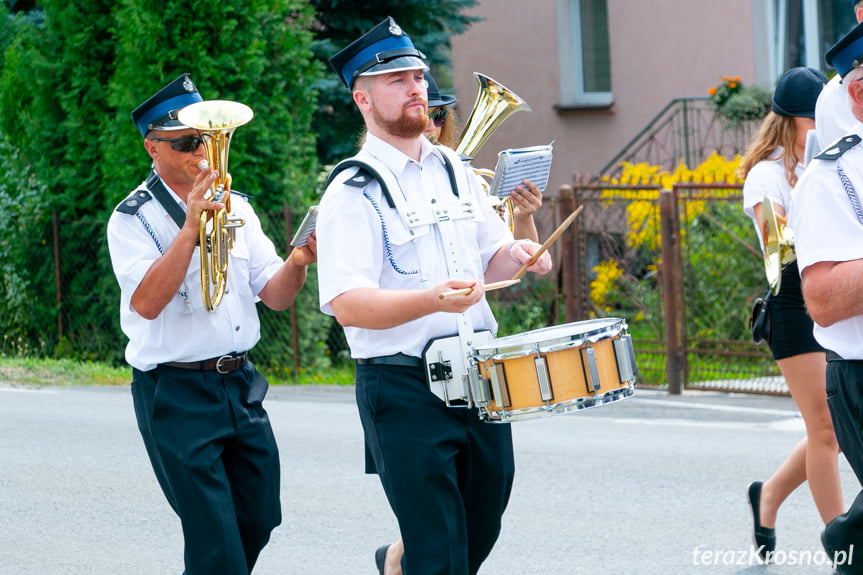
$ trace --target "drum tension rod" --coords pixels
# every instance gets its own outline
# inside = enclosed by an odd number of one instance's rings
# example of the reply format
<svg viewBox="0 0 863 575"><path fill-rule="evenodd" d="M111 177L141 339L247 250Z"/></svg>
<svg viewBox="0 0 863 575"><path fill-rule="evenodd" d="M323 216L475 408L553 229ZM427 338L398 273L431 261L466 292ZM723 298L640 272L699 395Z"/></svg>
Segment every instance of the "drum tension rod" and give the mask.
<svg viewBox="0 0 863 575"><path fill-rule="evenodd" d="M595 352L592 347L588 346L581 349L583 371L588 393L597 393L601 388L601 384L597 364Z"/></svg>
<svg viewBox="0 0 863 575"><path fill-rule="evenodd" d="M547 404L554 399L554 397L546 359L538 350L534 359L535 367L540 394L541 399Z"/></svg>

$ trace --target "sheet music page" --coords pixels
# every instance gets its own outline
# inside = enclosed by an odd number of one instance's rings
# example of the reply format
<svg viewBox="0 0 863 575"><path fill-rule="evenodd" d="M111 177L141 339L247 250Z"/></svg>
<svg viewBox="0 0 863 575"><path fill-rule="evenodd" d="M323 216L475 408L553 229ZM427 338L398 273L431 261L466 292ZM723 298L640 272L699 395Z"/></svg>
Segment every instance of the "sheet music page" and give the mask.
<svg viewBox="0 0 863 575"><path fill-rule="evenodd" d="M314 230L316 225L316 220L318 212L318 206L316 205L310 207L308 211L300 225L298 230L291 241L291 246L295 248L305 246L309 237Z"/></svg>
<svg viewBox="0 0 863 575"><path fill-rule="evenodd" d="M552 161L552 144L515 149L509 149L500 152L495 170L495 175L490 187L489 194L502 198L507 198L517 185L521 185L523 180L527 179L534 183L540 191L544 191L547 185Z"/></svg>

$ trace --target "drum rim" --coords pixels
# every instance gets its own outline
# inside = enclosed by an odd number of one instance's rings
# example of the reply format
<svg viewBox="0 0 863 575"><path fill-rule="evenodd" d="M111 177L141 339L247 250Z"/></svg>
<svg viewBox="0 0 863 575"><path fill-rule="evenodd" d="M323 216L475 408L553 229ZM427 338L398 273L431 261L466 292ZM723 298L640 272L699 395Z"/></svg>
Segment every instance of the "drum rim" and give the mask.
<svg viewBox="0 0 863 575"><path fill-rule="evenodd" d="M624 333L627 326L624 318L612 317L598 318L547 327L493 339L474 346L474 356L492 356L511 351L528 346L532 349L554 345L558 345L577 340L583 342L602 334L609 333ZM544 332L551 332L565 327L581 324L602 324L601 327L595 327L575 334L565 335L543 339L527 340L523 338L529 334L540 334Z"/></svg>
<svg viewBox="0 0 863 575"><path fill-rule="evenodd" d="M504 409L491 410L487 406L480 409L480 417L490 423L504 423L541 418L578 412L611 404L634 396L637 386L634 382L628 382L623 386L607 392L571 399L546 405L525 407L508 410Z"/></svg>

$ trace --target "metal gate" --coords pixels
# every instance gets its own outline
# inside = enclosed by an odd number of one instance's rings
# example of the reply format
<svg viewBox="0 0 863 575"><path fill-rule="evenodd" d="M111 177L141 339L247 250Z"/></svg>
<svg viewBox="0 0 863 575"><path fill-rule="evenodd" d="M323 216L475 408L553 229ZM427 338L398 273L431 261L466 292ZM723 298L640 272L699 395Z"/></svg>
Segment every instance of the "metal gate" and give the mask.
<svg viewBox="0 0 863 575"><path fill-rule="evenodd" d="M678 394L683 388L779 394L788 394L787 388L766 346L756 346L751 340L747 323L750 306L767 284L752 222L742 211L741 184L674 184L670 190L655 186L627 186L578 183L561 189L558 201L558 222L580 204L585 210L561 239L561 284L566 322L580 321L595 317L622 317L626 319L635 345L641 385L665 388Z"/></svg>

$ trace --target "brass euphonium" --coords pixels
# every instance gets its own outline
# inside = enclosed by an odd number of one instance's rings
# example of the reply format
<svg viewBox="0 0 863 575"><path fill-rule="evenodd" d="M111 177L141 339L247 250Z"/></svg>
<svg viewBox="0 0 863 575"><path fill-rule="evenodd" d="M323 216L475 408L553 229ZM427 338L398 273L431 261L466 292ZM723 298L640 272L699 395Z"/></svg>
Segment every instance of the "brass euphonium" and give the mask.
<svg viewBox="0 0 863 575"><path fill-rule="evenodd" d="M771 200L765 195L762 205L762 230L764 263L766 276L772 293L776 295L780 292L782 272L784 266L796 261L796 254L794 250L794 244L793 231L786 225L787 219L776 214Z"/></svg>
<svg viewBox="0 0 863 575"><path fill-rule="evenodd" d="M208 311L214 310L220 303L225 292L228 268L228 256L235 238L235 229L244 225L244 220L231 214L230 201L231 177L228 171L228 157L231 138L236 128L249 122L254 117L251 108L239 102L215 100L195 103L183 108L178 115L179 121L186 126L199 130L206 153L207 162L219 174L212 186L209 200L223 203L224 207L214 212L206 211L201 214L199 226L202 294L205 307Z"/></svg>
<svg viewBox="0 0 863 575"><path fill-rule="evenodd" d="M456 152L473 157L496 130L504 120L514 113L522 110L531 111L529 105L515 93L491 78L475 71L474 76L479 84L478 94L472 111L466 123L456 148ZM509 197L504 202L505 215L503 216L512 230L513 225L512 218L513 205ZM480 169L473 168L480 176L494 178L494 170Z"/></svg>

